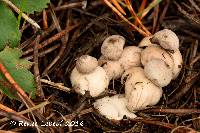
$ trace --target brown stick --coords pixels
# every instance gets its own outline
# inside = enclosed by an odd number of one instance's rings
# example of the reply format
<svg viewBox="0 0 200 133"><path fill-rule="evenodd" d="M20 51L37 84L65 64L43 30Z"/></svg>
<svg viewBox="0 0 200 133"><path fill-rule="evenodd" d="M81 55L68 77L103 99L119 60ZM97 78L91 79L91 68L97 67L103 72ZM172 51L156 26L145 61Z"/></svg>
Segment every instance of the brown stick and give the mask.
<svg viewBox="0 0 200 133"><path fill-rule="evenodd" d="M125 10L124 12L123 8L121 8L121 7L117 1L115 0L111 0L112 2L119 11L124 15L126 15Z"/></svg>
<svg viewBox="0 0 200 133"><path fill-rule="evenodd" d="M199 114L200 113L200 109L147 109L149 110L144 110L140 112L149 112L164 113L179 114L193 114L198 113Z"/></svg>
<svg viewBox="0 0 200 133"><path fill-rule="evenodd" d="M41 83L40 78L39 68L38 64L39 66L38 55L38 47L40 36L41 35L38 35L35 40L34 50L34 54L33 58L34 62L34 75L37 89L36 90L36 94L43 99L44 99L44 92L43 92Z"/></svg>
<svg viewBox="0 0 200 133"><path fill-rule="evenodd" d="M45 10L43 10L42 14L43 12L43 20L42 18L43 22L43 28L44 30L48 29L47 14Z"/></svg>
<svg viewBox="0 0 200 133"><path fill-rule="evenodd" d="M69 35L67 32L64 37L63 35L62 39L61 37L62 45L58 54L54 59L47 67L42 74L43 77L45 75L48 74L49 71L56 63L61 57L63 54L67 46L68 39ZM60 32L61 30L61 26L60 28L59 22L54 11L52 9L51 15L56 26L58 31ZM70 26L71 21L70 20L70 16L69 18L70 14L69 16L70 12L69 14L70 11L68 11L68 18L66 26L66 29L65 27L66 31Z"/></svg>
<svg viewBox="0 0 200 133"><path fill-rule="evenodd" d="M5 77L10 83L17 92L17 96L18 94L19 98L23 98L21 99L22 101L27 107L27 108L34 107L35 105L29 98L23 90L15 81L7 70L1 62L0 65L0 70L4 75ZM38 110L36 110L33 112L40 120L45 121L47 120L40 114Z"/></svg>
<svg viewBox="0 0 200 133"><path fill-rule="evenodd" d="M138 12L142 12L144 9L146 5L147 1L148 0L143 0L140 7ZM138 23L135 19L135 24L137 27ZM139 16L138 17L141 21L141 16Z"/></svg>
<svg viewBox="0 0 200 133"><path fill-rule="evenodd" d="M148 34L142 30L138 28L138 27L133 24L120 13L108 0L104 0L105 3L116 13L117 13L117 15L127 23L130 25L131 25L132 28L137 31L141 34L146 37L147 36L149 36L149 34Z"/></svg>
<svg viewBox="0 0 200 133"><path fill-rule="evenodd" d="M135 17L135 19L139 24L141 27L146 33L146 34L151 35L151 34L143 24L139 18L138 17L131 5L130 1L129 0L125 0L125 2L129 10L133 17Z"/></svg>
<svg viewBox="0 0 200 133"><path fill-rule="evenodd" d="M40 44L38 45L38 49L40 49L57 40L61 38L67 33L75 28L81 24L77 24L73 26L72 26L67 29L63 30L50 38L46 40ZM26 55L34 51L33 48L31 48L29 49L22 54L25 55Z"/></svg>
<svg viewBox="0 0 200 133"><path fill-rule="evenodd" d="M45 50L40 52L39 54L38 52L38 57L43 57L47 54L50 53L60 47L59 43L58 45L53 46ZM33 55L29 55L31 56L24 57L23 59L30 60L34 59L33 58Z"/></svg>
<svg viewBox="0 0 200 133"><path fill-rule="evenodd" d="M139 119L131 119L131 121L138 122L143 122L143 123L155 125L163 127L170 129L172 129L176 127L175 125L168 123L157 121L153 120Z"/></svg>

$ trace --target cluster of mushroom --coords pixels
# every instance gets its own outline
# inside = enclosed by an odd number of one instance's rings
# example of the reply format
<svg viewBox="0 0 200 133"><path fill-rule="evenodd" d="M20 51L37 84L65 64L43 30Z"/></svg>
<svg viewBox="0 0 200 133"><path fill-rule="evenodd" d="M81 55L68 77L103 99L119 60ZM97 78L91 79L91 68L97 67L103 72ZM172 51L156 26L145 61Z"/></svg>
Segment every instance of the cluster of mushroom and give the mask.
<svg viewBox="0 0 200 133"><path fill-rule="evenodd" d="M141 110L158 103L162 95L162 88L168 85L171 81L177 77L180 72L182 65L182 56L179 50L179 40L175 33L167 29L165 29L158 32L151 36L145 38L140 42L138 47L134 46L130 46L124 47L125 43L125 38L121 36L117 35L112 35L105 39L101 47L101 51L102 55L98 60L95 58L88 55L83 55L76 61L76 65L71 74L70 80L77 93L83 94L87 91L89 91L91 96L94 97L98 96L107 89L110 80L121 78L122 83L125 84L125 94L118 94L114 96L110 97L106 97L97 100L94 104L94 106L101 114L110 119L121 120L125 114L128 118L135 118L136 116L134 112ZM127 81L124 82L125 76Z"/></svg>

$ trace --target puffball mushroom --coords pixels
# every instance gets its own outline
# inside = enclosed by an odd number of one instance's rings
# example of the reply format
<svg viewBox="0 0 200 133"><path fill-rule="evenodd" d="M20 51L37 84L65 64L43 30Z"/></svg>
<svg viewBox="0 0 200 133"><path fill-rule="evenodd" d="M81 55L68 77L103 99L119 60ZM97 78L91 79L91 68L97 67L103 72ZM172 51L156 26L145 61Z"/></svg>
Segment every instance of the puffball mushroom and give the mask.
<svg viewBox="0 0 200 133"><path fill-rule="evenodd" d="M141 57L140 55L142 50L139 48L135 46L128 46L124 48L121 58L119 60L125 70L130 68L133 67L137 66L141 66L141 60L140 62L141 58Z"/></svg>
<svg viewBox="0 0 200 133"><path fill-rule="evenodd" d="M141 53L141 62L143 65L144 67L150 60L155 59L160 59L164 61L168 66L168 67L172 69L174 65L173 59L172 59L170 54L166 51L160 47L158 46L148 46L150 47L146 47ZM155 71L157 71L156 69Z"/></svg>
<svg viewBox="0 0 200 133"><path fill-rule="evenodd" d="M142 48L150 46L156 46L156 44L155 44L150 41L152 37L153 36L146 36L148 37L144 37L140 42L138 46L140 48Z"/></svg>
<svg viewBox="0 0 200 133"><path fill-rule="evenodd" d="M152 81L155 85L162 87L167 86L171 81L173 76L172 75L172 69L168 67L168 66L163 60L159 59L153 59L149 61L148 61L144 67L144 72L147 78Z"/></svg>
<svg viewBox="0 0 200 133"><path fill-rule="evenodd" d="M100 57L99 62L100 65L104 64L103 67L106 71L108 75L110 78L111 79L116 79L122 76L122 75L124 71L125 70L130 68L134 66L141 66L141 56L140 56L142 49L139 48L135 46L127 46L129 47L125 47L122 53L121 58L118 59L120 60L111 61L113 60L106 60L106 58L104 56Z"/></svg>
<svg viewBox="0 0 200 133"><path fill-rule="evenodd" d="M99 61L99 65L103 67L103 68L106 72L109 78L109 80L113 79L117 79L121 77L124 71L123 67L120 63L119 61L115 61L107 60L102 56L101 56L98 61Z"/></svg>
<svg viewBox="0 0 200 133"><path fill-rule="evenodd" d="M152 43L154 43L158 44L163 48L167 50L174 51L174 52L178 50L179 48L179 40L176 34L172 31L168 29L164 29L164 30L159 31L153 35L153 36L151 40Z"/></svg>
<svg viewBox="0 0 200 133"><path fill-rule="evenodd" d="M124 77L128 76L125 83L125 94L128 101L127 102L127 108L132 112L139 110L145 109L148 105L153 105L157 104L160 99L162 95L162 88L155 85L145 76L144 71L141 67L133 67L127 70L126 70L122 77L122 81Z"/></svg>
<svg viewBox="0 0 200 133"><path fill-rule="evenodd" d="M113 120L122 120L124 116L131 118L133 118L131 119L138 117L133 113L131 112L126 108L127 100L124 95L116 94L118 95L111 96L113 97L108 97L108 96L101 99L98 99L94 104L94 108L98 110L100 113L101 114L105 116L107 118Z"/></svg>
<svg viewBox="0 0 200 133"><path fill-rule="evenodd" d="M70 77L71 83L77 93L84 95L85 93L85 91L89 91L91 96L94 97L98 96L100 94L105 91L109 84L109 79L105 71L102 67L96 65L96 60L91 58L95 58L93 57L92 57L84 55L84 57L81 57L77 60L75 68L72 71ZM90 67L90 70L83 70L83 68L89 69ZM91 64L95 65L96 67L92 67ZM89 73L86 73L84 72L88 72ZM78 64L78 68L77 66ZM86 61L83 61L84 60Z"/></svg>
<svg viewBox="0 0 200 133"><path fill-rule="evenodd" d="M89 73L93 71L98 65L98 63L97 59L91 56L87 55L82 55L81 57L77 59L76 64L76 68L77 68L79 72L84 73Z"/></svg>
<svg viewBox="0 0 200 133"><path fill-rule="evenodd" d="M171 56L174 62L174 65L172 71L173 76L172 79L176 79L178 76L181 70L183 62L182 56L179 50L175 51L174 53L170 53Z"/></svg>
<svg viewBox="0 0 200 133"><path fill-rule="evenodd" d="M117 60L121 57L124 45L125 45L125 38L119 35L112 35L108 37L104 40L104 41L101 47L101 52L103 56L107 59L112 60Z"/></svg>
<svg viewBox="0 0 200 133"><path fill-rule="evenodd" d="M125 38L119 35L112 35L105 39L101 47L101 51L102 55L98 61L100 66L102 66L106 72L109 78L109 80L114 79L120 78L124 71L124 70L122 66L119 61L118 61L122 54L124 45L125 43Z"/></svg>

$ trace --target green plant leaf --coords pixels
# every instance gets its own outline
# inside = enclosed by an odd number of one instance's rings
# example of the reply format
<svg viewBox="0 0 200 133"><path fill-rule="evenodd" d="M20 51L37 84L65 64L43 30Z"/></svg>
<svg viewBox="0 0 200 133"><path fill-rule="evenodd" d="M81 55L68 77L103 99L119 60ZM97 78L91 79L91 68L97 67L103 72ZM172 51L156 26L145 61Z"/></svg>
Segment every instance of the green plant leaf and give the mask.
<svg viewBox="0 0 200 133"><path fill-rule="evenodd" d="M22 1L23 0L11 0L20 10L21 5L24 5L23 6L23 11L29 14L33 14L35 10L37 12L44 10L42 9L47 8L47 4L50 3L50 0L24 0L26 1L22 4Z"/></svg>
<svg viewBox="0 0 200 133"><path fill-rule="evenodd" d="M21 52L20 49L7 47L2 51L0 53L0 62L4 65L11 75L21 88L23 88L25 92L31 93L33 98L35 95L36 90L35 87L35 83L33 74L29 71L28 70L32 64L32 63L26 60L20 58L22 54L22 50ZM1 88L3 92L11 98L16 98L15 95L15 91L14 93L11 85L10 87L8 83L7 82L7 81L2 73L0 73L0 90Z"/></svg>
<svg viewBox="0 0 200 133"><path fill-rule="evenodd" d="M4 3L0 1L0 50L2 50L6 45L11 47L15 47L18 46L19 42L21 38L21 35L18 29L17 20L12 11L7 7L6 7Z"/></svg>

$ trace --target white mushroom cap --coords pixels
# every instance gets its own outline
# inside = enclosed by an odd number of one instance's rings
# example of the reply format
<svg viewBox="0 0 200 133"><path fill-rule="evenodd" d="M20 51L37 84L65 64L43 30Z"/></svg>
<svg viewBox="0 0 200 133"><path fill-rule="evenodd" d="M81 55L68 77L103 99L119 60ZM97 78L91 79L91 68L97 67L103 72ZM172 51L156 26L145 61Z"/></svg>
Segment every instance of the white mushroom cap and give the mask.
<svg viewBox="0 0 200 133"><path fill-rule="evenodd" d="M82 56L78 58L76 62L76 66L77 70L81 73L89 73L95 70L95 69L98 65L98 63L97 59L91 56L87 55L82 55Z"/></svg>
<svg viewBox="0 0 200 133"><path fill-rule="evenodd" d="M94 97L98 96L100 94L105 91L109 84L109 80L107 75L104 69L103 68L98 66L95 70L88 74L83 74L78 71L77 71L76 67L73 69L70 77L71 83L73 87L74 87L76 92L83 95L85 94L85 91L89 91L91 96Z"/></svg>
<svg viewBox="0 0 200 133"><path fill-rule="evenodd" d="M121 77L124 71L123 67L122 66L119 61L115 61L107 60L102 56L101 56L98 61L100 66L104 67L103 68L106 72L109 78L109 80L113 79L117 79Z"/></svg>
<svg viewBox="0 0 200 133"><path fill-rule="evenodd" d="M171 82L172 78L172 69L168 67L168 66L163 60L159 59L153 59L149 61L144 67L144 72L147 78L152 81L155 85L162 87L166 86Z"/></svg>
<svg viewBox="0 0 200 133"><path fill-rule="evenodd" d="M107 59L112 60L118 60L121 56L123 49L123 48L125 44L125 38L119 35L112 35L110 36L104 40L104 41L101 47L101 52L103 56Z"/></svg>
<svg viewBox="0 0 200 133"><path fill-rule="evenodd" d="M129 98L128 97L128 101L127 108L132 112L145 109L148 107L146 106L152 106L157 104L162 96L162 88L160 88L154 85L153 83L149 82L141 82L135 85L135 90L132 91Z"/></svg>
<svg viewBox="0 0 200 133"><path fill-rule="evenodd" d="M152 46L156 46L158 44L155 44L150 41L152 37L153 36L146 36L148 37L144 37L139 44L138 47L142 48L145 47Z"/></svg>
<svg viewBox="0 0 200 133"><path fill-rule="evenodd" d="M172 31L168 29L164 29L164 30L159 31L153 35L152 40L151 39L152 43L156 43L158 44L163 48L167 50L175 51L179 49L179 40L176 34Z"/></svg>
<svg viewBox="0 0 200 133"><path fill-rule="evenodd" d="M124 96L125 95L116 94L118 95L111 96L113 97L108 97L108 96L101 99L98 99L94 104L94 108L95 108L103 115L107 118L113 120L122 120L124 116L131 118L133 118L131 119L138 117L133 113L131 112L126 108L127 100Z"/></svg>
<svg viewBox="0 0 200 133"><path fill-rule="evenodd" d="M144 70L140 67L133 67L127 70L126 71L122 77L122 78L128 75L127 79L125 83L125 91L126 97L128 100L127 108L131 111L135 111L144 109L149 105L155 105L160 99L162 95L162 88L155 85L148 79L146 77L144 73Z"/></svg>
<svg viewBox="0 0 200 133"><path fill-rule="evenodd" d="M177 52L171 53L170 53L172 58L174 62L174 66L172 70L173 78L171 79L176 79L178 76L181 70L183 62L182 56L179 50L175 51Z"/></svg>
<svg viewBox="0 0 200 133"><path fill-rule="evenodd" d="M125 87L125 91L126 97L127 99L130 95L133 89L133 87L136 83L137 82L140 80L140 81L144 81L143 80L145 77L145 75L140 73L143 73L143 69L140 67L132 67L132 68L125 70L125 71L122 76L121 79L121 81L122 85L124 81L126 78Z"/></svg>
<svg viewBox="0 0 200 133"><path fill-rule="evenodd" d="M98 65L100 66L102 66L109 60L107 59L102 55L98 60Z"/></svg>
<svg viewBox="0 0 200 133"><path fill-rule="evenodd" d="M147 62L153 59L160 59L164 61L169 67L170 68L172 69L174 65L173 59L171 58L170 54L160 47L158 46L148 46L150 47L146 47L141 53L141 62L143 65L144 66L147 64L145 63L149 63Z"/></svg>
<svg viewBox="0 0 200 133"><path fill-rule="evenodd" d="M119 60L122 65L123 66L125 70L130 68L133 67L137 66L141 66L141 51L143 51L139 48L135 46L127 46L129 47L125 47L122 54L121 58Z"/></svg>

